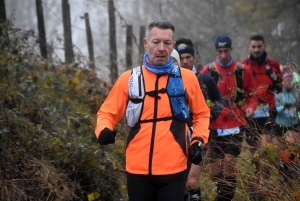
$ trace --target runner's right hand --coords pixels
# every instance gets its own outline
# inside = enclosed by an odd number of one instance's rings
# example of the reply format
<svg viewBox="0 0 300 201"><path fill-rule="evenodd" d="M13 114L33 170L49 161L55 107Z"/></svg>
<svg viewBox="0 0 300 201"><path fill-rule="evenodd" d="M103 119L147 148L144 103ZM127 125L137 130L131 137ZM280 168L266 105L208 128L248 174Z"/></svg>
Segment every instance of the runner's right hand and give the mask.
<svg viewBox="0 0 300 201"><path fill-rule="evenodd" d="M99 144L102 145L106 145L115 143L115 138L117 131L113 131L108 128L104 128L100 133L100 135L98 139Z"/></svg>

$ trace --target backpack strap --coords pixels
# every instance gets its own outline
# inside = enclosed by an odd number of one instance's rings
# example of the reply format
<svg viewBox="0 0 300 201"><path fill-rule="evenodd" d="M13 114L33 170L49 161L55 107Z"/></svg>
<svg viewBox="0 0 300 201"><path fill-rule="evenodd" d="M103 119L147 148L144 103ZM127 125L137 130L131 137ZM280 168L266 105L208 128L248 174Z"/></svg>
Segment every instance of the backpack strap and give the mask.
<svg viewBox="0 0 300 201"><path fill-rule="evenodd" d="M138 123L140 119L144 102L145 90L144 86L144 82L142 73L142 69L140 66L133 68L131 72L131 75L128 81L128 99L126 111L126 121L128 126L132 127Z"/></svg>
<svg viewBox="0 0 300 201"><path fill-rule="evenodd" d="M226 74L220 74L218 71L217 67L216 67L214 62L207 65L207 68L211 76L214 80L217 85L218 85L218 83L222 77L232 74L234 74L236 85L236 92L237 94L234 102L239 106L242 107L244 104L245 100L245 93L243 85L244 71L244 66L242 63L238 62L237 63L234 72L224 73Z"/></svg>
<svg viewBox="0 0 300 201"><path fill-rule="evenodd" d="M178 120L186 122L187 125L191 133L193 133L192 124L192 122L190 116L190 111L189 106L187 102L186 96L186 92L184 86L182 77L180 67L175 67L171 72L168 79L167 86L167 92L170 99L170 101L173 119L174 118ZM173 90L173 87L170 86L175 84L178 87L177 90Z"/></svg>
<svg viewBox="0 0 300 201"><path fill-rule="evenodd" d="M135 99L143 99L145 95L145 91L143 78L142 67L140 66L133 68L131 72L131 76L129 82L129 93L128 91L129 100L131 100L135 101ZM137 81L137 88L133 86L135 86L135 85Z"/></svg>
<svg viewBox="0 0 300 201"><path fill-rule="evenodd" d="M207 101L208 97L207 90L204 82L203 79L201 72L197 72L196 74L198 81L198 82L200 86L200 88L204 97L205 101Z"/></svg>
<svg viewBox="0 0 300 201"><path fill-rule="evenodd" d="M237 64L235 68L234 75L235 73L236 90L236 95L235 102L238 106L242 107L244 104L245 100L245 91L243 86L244 70L244 65L239 62L237 62Z"/></svg>
<svg viewBox="0 0 300 201"><path fill-rule="evenodd" d="M210 75L213 79L218 86L218 84L220 78L219 73L213 61L212 63L208 64L207 67L208 70Z"/></svg>

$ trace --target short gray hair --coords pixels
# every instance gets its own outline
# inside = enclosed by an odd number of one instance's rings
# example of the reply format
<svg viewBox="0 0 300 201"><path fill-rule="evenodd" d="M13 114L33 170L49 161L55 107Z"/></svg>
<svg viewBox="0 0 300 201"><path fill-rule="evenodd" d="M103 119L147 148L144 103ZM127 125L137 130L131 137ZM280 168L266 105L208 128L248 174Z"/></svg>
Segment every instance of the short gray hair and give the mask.
<svg viewBox="0 0 300 201"><path fill-rule="evenodd" d="M149 39L151 30L152 30L152 28L156 27L160 29L171 29L173 33L173 41L174 39L175 28L174 25L170 22L169 21L160 19L161 20L155 20L151 22L148 26L146 33L146 39Z"/></svg>

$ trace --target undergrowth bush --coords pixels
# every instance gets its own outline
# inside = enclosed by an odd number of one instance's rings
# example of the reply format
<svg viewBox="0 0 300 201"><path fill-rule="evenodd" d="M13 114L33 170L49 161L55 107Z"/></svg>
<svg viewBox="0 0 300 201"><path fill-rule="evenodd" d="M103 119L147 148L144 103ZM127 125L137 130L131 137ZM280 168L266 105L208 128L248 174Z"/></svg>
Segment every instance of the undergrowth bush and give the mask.
<svg viewBox="0 0 300 201"><path fill-rule="evenodd" d="M287 143L284 135L282 140L278 145L274 146L273 144L267 143L261 147L261 154L258 150L252 155L250 151L253 147L249 146L244 140L242 151L237 161L237 188L233 201L300 201L300 163L299 159L300 151L300 142L293 144ZM201 175L200 184L204 201L211 201L215 199L217 187L215 183L211 182L210 175L210 169L209 158L206 157ZM254 164L255 160L260 160L264 165L270 169L271 177L263 183L259 176L258 172ZM289 171L283 168L285 164L294 170L293 174L299 175L293 178Z"/></svg>
<svg viewBox="0 0 300 201"><path fill-rule="evenodd" d="M127 197L124 181L125 158L123 153L125 144L120 140L113 146L99 146L95 139L94 128L96 121L96 113L109 91L102 81L97 78L95 72L76 67L78 65L54 65L38 57L28 46L26 40L21 36L29 33L20 30L17 31L11 27L10 35L1 37L0 68L0 109L0 198L7 201L26 200L116 200ZM117 138L123 138L124 129L120 129Z"/></svg>

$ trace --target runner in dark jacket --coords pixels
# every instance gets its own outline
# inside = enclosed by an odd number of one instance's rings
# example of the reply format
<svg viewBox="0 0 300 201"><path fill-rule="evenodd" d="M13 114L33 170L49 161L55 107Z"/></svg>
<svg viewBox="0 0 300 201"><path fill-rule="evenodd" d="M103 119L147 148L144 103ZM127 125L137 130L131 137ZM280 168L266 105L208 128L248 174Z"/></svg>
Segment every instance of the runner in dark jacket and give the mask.
<svg viewBox="0 0 300 201"><path fill-rule="evenodd" d="M220 115L224 101L216 84L212 78L208 75L204 74L200 72L196 72L196 69L194 65L194 50L192 40L184 38L180 38L176 40L176 44L175 48L178 52L180 56L180 67L192 70L196 75L202 91L203 95L206 99L207 103L211 110L211 123ZM184 200L201 201L201 192L199 184L200 175L202 167L199 165L189 164L190 169L188 172L186 186L187 193ZM206 148L207 147L203 147L203 158L205 154Z"/></svg>

